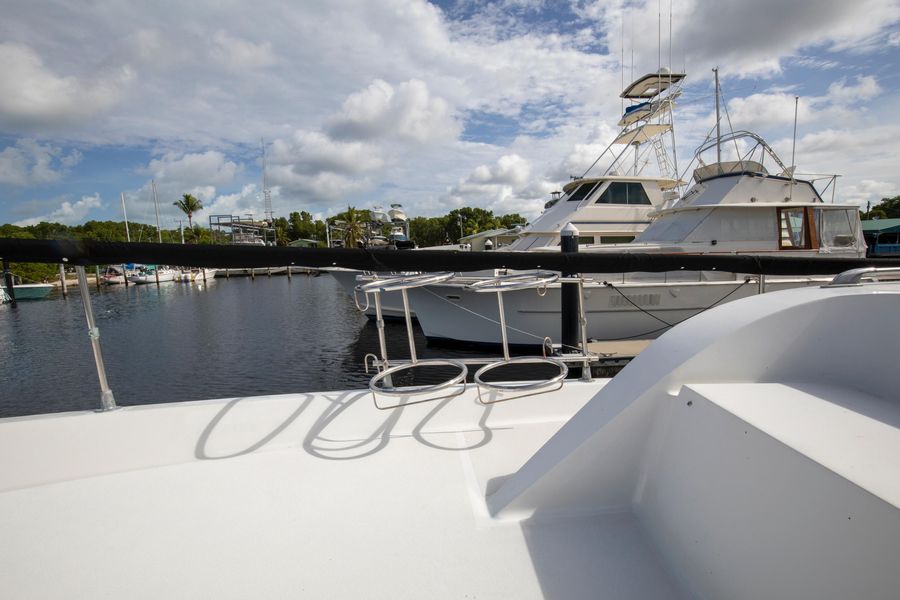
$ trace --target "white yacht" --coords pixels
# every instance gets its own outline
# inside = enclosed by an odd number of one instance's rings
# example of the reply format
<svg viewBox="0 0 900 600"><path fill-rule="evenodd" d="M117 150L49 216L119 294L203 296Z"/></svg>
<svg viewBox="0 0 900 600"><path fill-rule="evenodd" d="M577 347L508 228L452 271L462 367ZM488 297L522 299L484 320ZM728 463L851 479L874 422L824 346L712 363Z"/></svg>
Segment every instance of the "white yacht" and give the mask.
<svg viewBox="0 0 900 600"><path fill-rule="evenodd" d="M719 144L738 142L749 150L744 160L702 163L702 154L716 147L705 143L697 152L702 164L694 171L694 184L679 202L658 211L652 224L630 244L584 247L583 252L600 252L780 255L811 258L864 258L865 250L857 205L826 203L811 181L796 178L764 141L752 133L741 131L720 138ZM831 276L761 278L748 274L679 271L662 273L620 273L588 274L585 284L585 306L589 338L600 340L644 339L657 337L669 327L720 303L767 291L820 284ZM501 340L495 326L498 311L494 299L469 287L477 278L461 277L447 283L410 290L410 300L423 331L430 340L495 344ZM510 344L539 346L546 337L560 340L560 284L554 284L542 296L528 290L505 295ZM596 204L605 192L600 186L580 202ZM767 171L766 163L777 170L774 174Z"/></svg>
<svg viewBox="0 0 900 600"><path fill-rule="evenodd" d="M0 463L0 588L8 598L498 598L687 599L691 598L894 599L900 586L900 413L895 376L900 284L858 281L862 273L847 273L828 285L768 294L720 306L672 329L611 380L569 381L555 391L495 404L482 404L471 385L454 398L378 410L369 390L314 392L177 403L0 419L0 455L13 458Z"/></svg>
<svg viewBox="0 0 900 600"><path fill-rule="evenodd" d="M518 238L502 250L507 251L559 250L560 230L570 222L579 229L579 243L585 245L612 245L630 242L650 224L653 213L678 198L679 181L674 156L674 116L672 111L679 96L685 75L662 69L657 73L647 74L628 86L621 94L622 100L632 103L619 123L623 128L585 173L563 186L562 192L555 192L540 216L517 232ZM367 274L347 269L328 270L337 279L348 294L353 295L355 286L372 278ZM400 318L404 314L398 293L388 293L382 299L385 318ZM610 161L603 175L588 177L590 171L605 158ZM652 104L655 108L648 111L630 109ZM367 316L374 318L374 311L370 306L366 311Z"/></svg>
<svg viewBox="0 0 900 600"><path fill-rule="evenodd" d="M177 272L175 269L153 265L146 265L138 268L134 274L128 276L127 279L130 283L139 284L137 285L155 283L170 282L175 280Z"/></svg>

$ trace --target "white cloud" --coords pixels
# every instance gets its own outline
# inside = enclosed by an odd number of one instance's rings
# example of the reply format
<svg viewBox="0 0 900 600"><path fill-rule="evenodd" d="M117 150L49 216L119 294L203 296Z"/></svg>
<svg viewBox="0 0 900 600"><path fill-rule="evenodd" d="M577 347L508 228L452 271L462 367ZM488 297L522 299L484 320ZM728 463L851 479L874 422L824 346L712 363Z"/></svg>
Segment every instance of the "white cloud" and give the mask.
<svg viewBox="0 0 900 600"><path fill-rule="evenodd" d="M896 196L900 191L900 187L896 183L867 179L863 179L857 183L849 185L842 186L840 193L841 201L851 203L857 204L863 207L870 201L873 207L883 198Z"/></svg>
<svg viewBox="0 0 900 600"><path fill-rule="evenodd" d="M390 138L394 137L421 143L455 138L462 129L454 117L449 104L441 98L433 97L429 92L427 84L419 79L401 83L396 89L385 81L377 79L363 91L350 95L343 104L340 114L333 119L329 132L336 137L354 139Z"/></svg>
<svg viewBox="0 0 900 600"><path fill-rule="evenodd" d="M180 153L169 152L157 159L151 160L147 167L141 169L141 173L148 174L161 183L169 183L187 186L194 186L199 184L218 185L230 183L241 169L239 165L232 161L228 160L222 152L210 150L202 153Z"/></svg>
<svg viewBox="0 0 900 600"><path fill-rule="evenodd" d="M107 73L91 78L79 78L72 76L59 76L45 66L41 57L30 47L24 44L8 42L0 44L0 64L4 65L0 73L0 126L9 131L25 131L59 125L71 125L105 111L120 101L123 89L134 77L132 70L124 65Z"/></svg>
<svg viewBox="0 0 900 600"><path fill-rule="evenodd" d="M468 177L451 188L441 200L452 206L476 206L491 210L498 214L517 212L529 217L539 213L547 196L554 186L549 182L532 180L532 165L526 160L517 154L501 156L494 165L480 165L471 172Z"/></svg>
<svg viewBox="0 0 900 600"><path fill-rule="evenodd" d="M272 50L272 43L266 42L257 44L234 36L223 30L219 30L213 35L210 50L210 56L216 61L230 69L249 69L265 67L275 64L277 60Z"/></svg>
<svg viewBox="0 0 900 600"><path fill-rule="evenodd" d="M852 104L857 102L871 99L881 94L882 89L873 76L857 76L855 85L845 83L847 79L842 79L831 84L828 89L827 97L830 101L841 104Z"/></svg>
<svg viewBox="0 0 900 600"><path fill-rule="evenodd" d="M703 72L719 64L725 72L743 76L781 73L785 59L812 47L840 50L860 48L871 50L877 47L873 40L887 37L889 27L900 18L900 7L895 0L861 0L851 3L841 0L784 1L780 0L682 0L673 4L673 63L679 67L686 66L689 72ZM586 3L584 14L597 20L607 34L604 39L615 54L622 46L622 19L625 19L624 44L627 63L633 47L637 72L656 71L660 61L668 65L668 9L655 1L647 0L638 3L600 0ZM655 35L660 7L663 8L662 40L646 33L650 27Z"/></svg>
<svg viewBox="0 0 900 600"><path fill-rule="evenodd" d="M63 174L80 162L82 158L81 152L74 148L66 155L60 147L47 144L42 144L33 139L21 138L15 144L0 151L0 184L8 184L18 186L39 185L53 183L59 180Z"/></svg>
<svg viewBox="0 0 900 600"><path fill-rule="evenodd" d="M103 208L99 193L88 196L84 196L79 200L73 203L69 201L63 201L59 208L48 214L15 222L15 225L22 226L34 225L43 222L54 222L69 225L73 225L81 223L85 221L92 210Z"/></svg>

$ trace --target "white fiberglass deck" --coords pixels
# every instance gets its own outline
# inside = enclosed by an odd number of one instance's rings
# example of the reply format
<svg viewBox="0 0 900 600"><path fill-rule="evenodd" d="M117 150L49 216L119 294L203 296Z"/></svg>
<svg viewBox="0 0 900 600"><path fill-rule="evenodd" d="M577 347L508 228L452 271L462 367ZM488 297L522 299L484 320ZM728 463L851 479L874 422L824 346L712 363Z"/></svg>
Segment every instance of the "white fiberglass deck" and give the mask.
<svg viewBox="0 0 900 600"><path fill-rule="evenodd" d="M399 411L375 411L370 395L358 392L310 394L128 408L107 414L83 413L7 420L0 425L4 457L29 439L36 454L4 461L0 499L0 589L15 590L15 598L80 597L102 598L217 597L417 598L426 597L534 598L557 595L564 585L569 597L593 597L598 576L612 590L628 590L631 597L671 597L675 594L629 514L548 520L500 521L488 518L484 500L486 485L517 470L604 382L571 385L565 398L548 405L538 397L482 408L470 393L449 403L411 406Z"/></svg>

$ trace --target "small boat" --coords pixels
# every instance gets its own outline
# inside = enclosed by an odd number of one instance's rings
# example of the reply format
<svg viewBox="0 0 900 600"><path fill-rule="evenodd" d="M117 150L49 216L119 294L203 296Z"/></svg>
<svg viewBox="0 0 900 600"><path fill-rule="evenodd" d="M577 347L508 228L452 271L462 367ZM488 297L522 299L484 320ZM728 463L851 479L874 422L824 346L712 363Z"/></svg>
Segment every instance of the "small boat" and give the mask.
<svg viewBox="0 0 900 600"><path fill-rule="evenodd" d="M105 285L113 285L126 283L126 277L136 273L133 269L110 265L106 269L101 275L101 282Z"/></svg>
<svg viewBox="0 0 900 600"><path fill-rule="evenodd" d="M191 283L196 282L201 283L208 280L212 280L216 275L217 269L205 268L195 268L193 269L182 269L175 272L174 280L177 282Z"/></svg>
<svg viewBox="0 0 900 600"><path fill-rule="evenodd" d="M17 301L22 300L36 300L46 298L55 287L53 284L45 283L36 283L32 284L20 284L12 286Z"/></svg>
<svg viewBox="0 0 900 600"><path fill-rule="evenodd" d="M127 277L128 281L135 284L144 284L168 282L175 280L176 270L167 267L159 268L153 265L148 265L139 268L136 273Z"/></svg>

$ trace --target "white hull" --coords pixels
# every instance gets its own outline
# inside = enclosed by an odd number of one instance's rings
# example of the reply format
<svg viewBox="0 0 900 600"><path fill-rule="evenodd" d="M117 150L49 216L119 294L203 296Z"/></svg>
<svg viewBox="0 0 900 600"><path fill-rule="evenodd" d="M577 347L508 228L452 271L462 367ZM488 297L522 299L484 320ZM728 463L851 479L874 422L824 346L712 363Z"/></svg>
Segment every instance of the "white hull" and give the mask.
<svg viewBox="0 0 900 600"><path fill-rule="evenodd" d="M22 284L18 285L14 285L13 290L16 300L34 300L46 298L55 287L51 284Z"/></svg>
<svg viewBox="0 0 900 600"><path fill-rule="evenodd" d="M176 273L174 279L175 281L185 283L191 283L196 282L201 283L205 281L211 281L216 275L217 269L198 269L186 271L181 271Z"/></svg>
<svg viewBox="0 0 900 600"><path fill-rule="evenodd" d="M661 273L657 282L621 283L621 275L609 278L615 288L594 283L585 285L585 306L588 338L599 340L654 339L670 328L667 324L676 324L700 313L715 305L755 295L759 292L757 280L744 283L744 277L719 281L693 281L663 282ZM499 312L496 294L471 292L458 285L447 284L409 290L409 296L423 332L429 340L489 344L500 344ZM503 298L508 329L509 343L514 345L539 346L546 337L559 344L561 327L560 290L557 284L542 297L534 290L505 292ZM831 278L770 278L766 282L766 292L821 284Z"/></svg>
<svg viewBox="0 0 900 600"><path fill-rule="evenodd" d="M176 275L175 271L166 270L158 272L158 279L156 274L133 275L128 277L128 282L140 285L143 284L151 284L156 283L171 282L175 280Z"/></svg>
<svg viewBox="0 0 900 600"><path fill-rule="evenodd" d="M405 318L401 293L397 291L381 293L380 301L382 306L382 313L385 318L394 319L400 319ZM362 271L338 268L330 268L325 270L338 281L349 297L353 298L357 281L357 276L362 275ZM371 319L376 319L374 300L370 295L369 305L363 313ZM361 308L366 306L366 294L356 293L357 300ZM416 318L415 310L411 308L411 317Z"/></svg>

